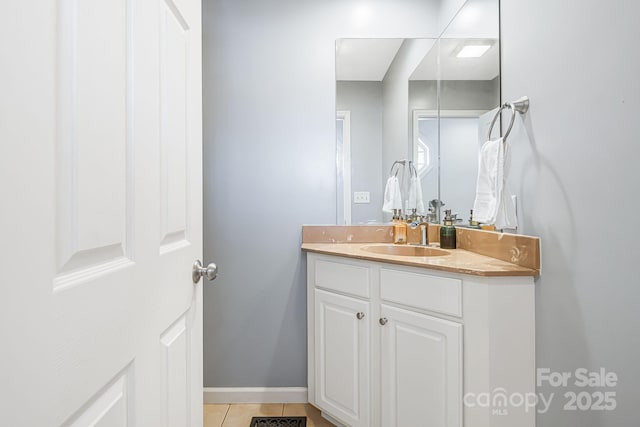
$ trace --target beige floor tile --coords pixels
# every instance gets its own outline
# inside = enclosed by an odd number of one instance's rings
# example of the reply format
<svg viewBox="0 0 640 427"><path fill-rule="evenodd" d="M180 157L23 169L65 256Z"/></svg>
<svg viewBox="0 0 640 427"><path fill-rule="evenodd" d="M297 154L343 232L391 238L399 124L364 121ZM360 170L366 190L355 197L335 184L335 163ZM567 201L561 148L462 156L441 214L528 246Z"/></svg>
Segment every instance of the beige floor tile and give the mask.
<svg viewBox="0 0 640 427"><path fill-rule="evenodd" d="M231 404L228 411L222 427L249 427L252 417L256 416L257 417L282 416L283 412L283 404Z"/></svg>
<svg viewBox="0 0 640 427"><path fill-rule="evenodd" d="M204 427L221 427L222 425L230 405L226 404L203 404L204 422Z"/></svg>
<svg viewBox="0 0 640 427"><path fill-rule="evenodd" d="M307 416L307 427L334 427L334 425L321 417L320 411L311 405L309 404L284 404L283 416Z"/></svg>

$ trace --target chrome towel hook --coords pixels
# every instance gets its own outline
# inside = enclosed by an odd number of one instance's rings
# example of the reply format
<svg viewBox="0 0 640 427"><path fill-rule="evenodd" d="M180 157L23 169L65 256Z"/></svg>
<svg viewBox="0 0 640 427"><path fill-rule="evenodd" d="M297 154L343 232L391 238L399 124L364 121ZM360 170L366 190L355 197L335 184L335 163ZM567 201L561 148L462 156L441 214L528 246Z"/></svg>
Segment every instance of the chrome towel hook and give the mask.
<svg viewBox="0 0 640 427"><path fill-rule="evenodd" d="M417 171L412 161L410 160L405 159L403 160L396 160L392 165L389 176L397 176L402 166L403 173L405 168L407 164L408 166L410 175L417 176ZM395 168L395 172L394 174L394 170ZM397 168L395 167L398 166Z"/></svg>
<svg viewBox="0 0 640 427"><path fill-rule="evenodd" d="M510 109L512 114L510 122L508 127L503 137L503 141L507 141L506 140L512 129L514 124L516 113L524 114L528 111L530 102L528 96L524 96L511 103L507 102L503 104L497 112L492 121L487 136L487 140L491 140L491 134L494 126L500 116L501 112L506 109Z"/></svg>

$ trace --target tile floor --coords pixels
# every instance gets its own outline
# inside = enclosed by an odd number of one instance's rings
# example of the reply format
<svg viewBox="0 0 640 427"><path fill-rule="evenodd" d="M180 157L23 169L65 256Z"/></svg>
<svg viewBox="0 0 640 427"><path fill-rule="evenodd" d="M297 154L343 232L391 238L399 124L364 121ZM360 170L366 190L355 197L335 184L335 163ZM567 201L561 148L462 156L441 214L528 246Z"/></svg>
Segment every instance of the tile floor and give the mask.
<svg viewBox="0 0 640 427"><path fill-rule="evenodd" d="M265 417L272 416L307 416L307 427L333 427L335 426L322 418L319 410L308 404L286 404L281 403L277 404L204 404L204 427L249 427L253 416Z"/></svg>

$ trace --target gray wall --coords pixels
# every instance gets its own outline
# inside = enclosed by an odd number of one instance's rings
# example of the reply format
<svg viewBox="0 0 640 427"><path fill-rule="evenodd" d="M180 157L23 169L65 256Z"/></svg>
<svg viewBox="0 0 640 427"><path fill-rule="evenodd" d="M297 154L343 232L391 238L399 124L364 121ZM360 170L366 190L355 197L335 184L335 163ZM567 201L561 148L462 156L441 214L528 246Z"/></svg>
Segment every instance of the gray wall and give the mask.
<svg viewBox="0 0 640 427"><path fill-rule="evenodd" d="M269 387L306 385L306 323L305 258L299 249L302 224L334 223L336 218L335 105L335 39L342 37L437 37L443 28L438 25L438 0L372 0L365 3L370 13L360 14L362 4L341 0L242 0L203 0L204 203L204 259L218 262L220 273L215 283L204 288L204 384L208 387Z"/></svg>
<svg viewBox="0 0 640 427"><path fill-rule="evenodd" d="M352 224L365 223L369 221L382 222L382 216L381 208L383 201L383 189L380 183L382 179L382 135L383 121L382 86L381 82L367 81L337 81L336 110L350 110L351 128L351 182L352 193L356 191L370 191L370 204L351 204L352 214Z"/></svg>
<svg viewBox="0 0 640 427"><path fill-rule="evenodd" d="M501 0L503 100L513 100L523 95L531 97L531 108L524 121L516 123L512 139L514 189L519 193L521 225L524 233L542 236L542 275L537 283L536 342L538 367L571 372L580 367L596 370L603 367L618 374L617 398L617 409L611 412L593 411L563 411L564 392L575 389L540 387L540 392L557 394L550 413L538 416L538 427L614 427L638 425L638 411L640 375L640 288L637 270L640 236L634 217L640 209L640 180L638 174L640 151L640 60L638 53L640 3L634 0L605 1Z"/></svg>
<svg viewBox="0 0 640 427"><path fill-rule="evenodd" d="M444 80L440 82L440 101L442 110L489 110L495 108L500 104L499 91L500 80L497 76L494 80L482 81ZM438 108L437 103L437 81L430 81L418 80L409 82L409 110L420 109L435 110Z"/></svg>

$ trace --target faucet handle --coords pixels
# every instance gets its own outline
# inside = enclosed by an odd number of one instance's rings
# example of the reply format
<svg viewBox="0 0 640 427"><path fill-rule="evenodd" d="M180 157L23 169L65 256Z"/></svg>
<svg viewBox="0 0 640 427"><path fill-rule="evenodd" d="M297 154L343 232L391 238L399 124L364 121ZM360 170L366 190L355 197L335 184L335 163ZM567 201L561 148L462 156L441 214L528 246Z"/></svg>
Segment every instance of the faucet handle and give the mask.
<svg viewBox="0 0 640 427"><path fill-rule="evenodd" d="M453 213L455 214L451 214L450 217L453 222L461 222L464 221L460 218L458 218L458 213Z"/></svg>

